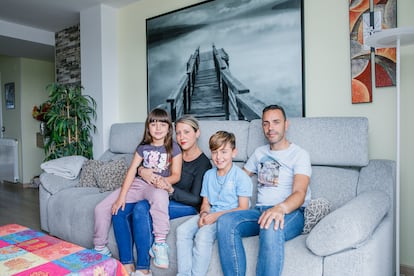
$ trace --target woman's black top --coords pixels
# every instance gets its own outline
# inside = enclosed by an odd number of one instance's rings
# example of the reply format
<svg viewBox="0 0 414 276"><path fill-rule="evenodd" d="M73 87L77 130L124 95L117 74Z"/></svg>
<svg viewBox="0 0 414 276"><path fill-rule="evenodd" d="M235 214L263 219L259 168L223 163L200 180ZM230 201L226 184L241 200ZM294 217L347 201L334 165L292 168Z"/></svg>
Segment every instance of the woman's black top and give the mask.
<svg viewBox="0 0 414 276"><path fill-rule="evenodd" d="M201 199L200 195L204 173L212 167L210 161L204 153L202 153L194 160L189 162L183 161L181 176L180 181L173 185L174 191L170 198L171 199L181 203L193 206L199 210L201 203Z"/></svg>

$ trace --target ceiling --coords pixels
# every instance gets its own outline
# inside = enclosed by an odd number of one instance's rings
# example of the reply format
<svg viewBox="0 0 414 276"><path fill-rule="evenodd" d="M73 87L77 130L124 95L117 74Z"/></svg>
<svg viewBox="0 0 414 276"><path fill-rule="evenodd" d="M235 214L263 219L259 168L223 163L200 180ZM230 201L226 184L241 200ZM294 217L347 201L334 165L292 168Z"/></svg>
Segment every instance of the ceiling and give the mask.
<svg viewBox="0 0 414 276"><path fill-rule="evenodd" d="M54 32L60 31L68 27L78 24L80 20L80 11L100 4L104 4L116 8L122 7L139 0L0 0L0 20L31 27L47 31ZM0 55L5 55L40 59L45 60L54 60L54 46L46 45L0 35Z"/></svg>

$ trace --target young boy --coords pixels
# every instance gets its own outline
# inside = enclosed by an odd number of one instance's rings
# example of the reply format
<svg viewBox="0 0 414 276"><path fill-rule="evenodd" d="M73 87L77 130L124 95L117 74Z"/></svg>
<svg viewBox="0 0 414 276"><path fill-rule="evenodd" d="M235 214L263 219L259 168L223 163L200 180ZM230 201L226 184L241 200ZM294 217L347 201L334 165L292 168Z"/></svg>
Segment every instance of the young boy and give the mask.
<svg viewBox="0 0 414 276"><path fill-rule="evenodd" d="M214 242L216 238L216 222L219 216L225 213L238 210L248 209L250 204L250 198L252 194L252 183L250 177L240 168L233 164L232 159L237 155L236 143L234 134L224 131L218 131L210 137L209 144L212 160L215 167L207 171L204 176L201 193L203 198L199 216L196 215L180 225L177 229L177 249L178 275L206 275L209 267Z"/></svg>

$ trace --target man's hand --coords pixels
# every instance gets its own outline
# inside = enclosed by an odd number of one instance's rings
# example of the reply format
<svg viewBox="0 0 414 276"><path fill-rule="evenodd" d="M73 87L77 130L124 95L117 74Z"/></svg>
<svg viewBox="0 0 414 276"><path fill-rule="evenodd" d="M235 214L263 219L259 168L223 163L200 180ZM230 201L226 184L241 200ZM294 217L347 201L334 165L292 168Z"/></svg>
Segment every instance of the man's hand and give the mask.
<svg viewBox="0 0 414 276"><path fill-rule="evenodd" d="M261 229L268 229L272 222L273 220L274 222L274 230L282 229L284 228L284 216L286 212L286 208L281 204L280 204L268 209L262 213L258 221L259 224Z"/></svg>

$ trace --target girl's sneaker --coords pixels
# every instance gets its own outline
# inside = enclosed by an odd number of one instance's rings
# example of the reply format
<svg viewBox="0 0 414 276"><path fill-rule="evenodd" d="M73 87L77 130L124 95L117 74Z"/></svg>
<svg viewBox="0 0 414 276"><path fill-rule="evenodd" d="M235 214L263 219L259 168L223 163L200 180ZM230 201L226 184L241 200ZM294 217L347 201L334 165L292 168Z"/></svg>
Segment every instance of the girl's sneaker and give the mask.
<svg viewBox="0 0 414 276"><path fill-rule="evenodd" d="M164 242L162 243L154 243L150 249L149 253L152 258L153 258L153 262L156 267L167 269L169 267L169 263L168 254L169 249L168 245Z"/></svg>
<svg viewBox="0 0 414 276"><path fill-rule="evenodd" d="M111 252L107 246L102 246L104 247L95 247L94 250L103 255L105 255L111 257L112 257L112 253Z"/></svg>

